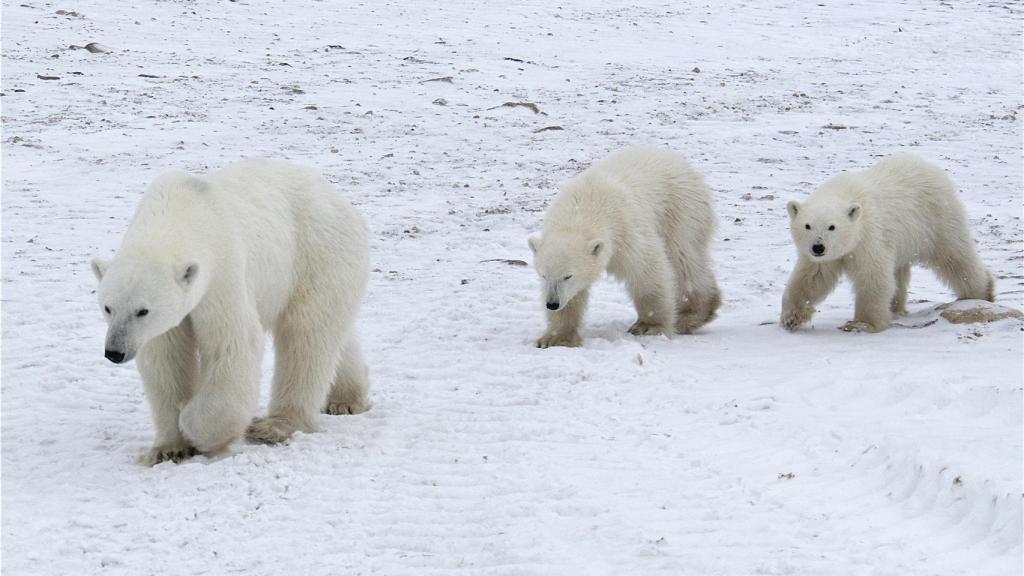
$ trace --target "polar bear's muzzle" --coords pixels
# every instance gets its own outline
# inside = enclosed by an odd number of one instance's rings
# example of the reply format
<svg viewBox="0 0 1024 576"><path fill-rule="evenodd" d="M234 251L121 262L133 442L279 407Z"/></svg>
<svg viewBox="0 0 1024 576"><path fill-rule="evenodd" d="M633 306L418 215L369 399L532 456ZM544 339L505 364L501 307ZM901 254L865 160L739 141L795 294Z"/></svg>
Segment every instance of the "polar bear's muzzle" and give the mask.
<svg viewBox="0 0 1024 576"><path fill-rule="evenodd" d="M126 345L126 339L123 332L118 331L113 334L109 333L105 343L104 357L115 364L120 364L128 362L134 358L135 354L132 346Z"/></svg>
<svg viewBox="0 0 1024 576"><path fill-rule="evenodd" d="M819 257L824 255L826 251L825 247L822 243L818 242L811 246L811 251L813 255Z"/></svg>
<svg viewBox="0 0 1024 576"><path fill-rule="evenodd" d="M555 311L559 310L564 299L560 297L561 290L559 284L556 282L550 282L547 287L545 300L546 308L550 311Z"/></svg>
<svg viewBox="0 0 1024 576"><path fill-rule="evenodd" d="M124 350L118 347L114 347L106 346L104 353L105 358L113 363L118 364L126 363L130 361L135 357L135 352Z"/></svg>

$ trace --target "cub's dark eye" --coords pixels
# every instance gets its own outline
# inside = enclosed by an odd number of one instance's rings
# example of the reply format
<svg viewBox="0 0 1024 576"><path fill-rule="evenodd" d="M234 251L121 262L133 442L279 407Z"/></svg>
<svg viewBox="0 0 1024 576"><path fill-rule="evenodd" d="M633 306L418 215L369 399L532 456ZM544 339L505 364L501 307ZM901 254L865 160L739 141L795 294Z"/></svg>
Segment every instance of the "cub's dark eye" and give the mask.
<svg viewBox="0 0 1024 576"><path fill-rule="evenodd" d="M828 230L833 231L835 230L835 226L834 225L830 225L828 228Z"/></svg>
<svg viewBox="0 0 1024 576"><path fill-rule="evenodd" d="M570 280L573 276L572 274L571 274L564 277L563 280L566 281Z"/></svg>
<svg viewBox="0 0 1024 576"><path fill-rule="evenodd" d="M149 311L148 309L142 308L137 311L136 316L139 317L143 317L147 315L148 315Z"/></svg>
<svg viewBox="0 0 1024 576"><path fill-rule="evenodd" d="M110 306L104 306L104 312L107 314L111 314L111 309L108 307Z"/></svg>
<svg viewBox="0 0 1024 576"><path fill-rule="evenodd" d="M810 230L811 228L810 224L805 224L805 229Z"/></svg>

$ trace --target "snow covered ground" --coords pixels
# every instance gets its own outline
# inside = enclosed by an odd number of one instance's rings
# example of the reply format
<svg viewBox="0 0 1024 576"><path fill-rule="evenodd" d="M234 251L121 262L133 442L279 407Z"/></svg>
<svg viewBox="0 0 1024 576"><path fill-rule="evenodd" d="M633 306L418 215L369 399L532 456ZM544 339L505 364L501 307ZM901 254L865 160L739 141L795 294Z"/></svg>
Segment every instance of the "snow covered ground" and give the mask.
<svg viewBox="0 0 1024 576"><path fill-rule="evenodd" d="M959 184L983 258L997 276L1000 302L1020 308L1022 303L1021 5L1011 2L187 2L183 1L17 0L3 2L2 536L4 574L1005 575L1022 573L1022 322L967 326L942 322L875 335L840 333L836 328L853 316L849 287L842 287L820 309L812 328L790 335L773 324L793 257L784 202L803 197L837 171L869 167L881 155L907 149L941 164ZM152 424L135 366L113 366L101 356L104 330L87 261L114 249L146 184L164 169L204 172L244 156L283 157L320 167L369 218L374 272L359 326L371 371L375 409L361 416L322 418L324 431L272 448L240 443L225 457L145 468L133 462L152 440ZM629 143L666 145L688 154L713 186L722 226L714 247L724 302L719 319L697 335L677 339L637 338L625 333L634 316L625 292L611 280L595 288L581 349L538 350L532 346L544 325L539 289L532 269L489 260L530 258L526 242L559 184L585 165ZM928 271L916 270L911 285L911 327L952 296ZM100 42L106 53L68 47ZM535 102L539 112L503 102Z"/></svg>

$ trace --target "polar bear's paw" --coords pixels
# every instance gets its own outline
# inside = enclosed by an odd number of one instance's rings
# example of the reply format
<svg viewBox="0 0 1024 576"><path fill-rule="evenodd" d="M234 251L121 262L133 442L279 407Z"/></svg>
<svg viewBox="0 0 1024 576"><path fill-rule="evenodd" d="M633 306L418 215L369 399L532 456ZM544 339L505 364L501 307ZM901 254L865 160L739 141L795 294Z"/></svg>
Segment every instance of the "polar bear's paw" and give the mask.
<svg viewBox="0 0 1024 576"><path fill-rule="evenodd" d="M537 348L545 349L551 347L578 347L582 345L582 340L577 333L568 334L552 333L547 333L539 339L536 344Z"/></svg>
<svg viewBox="0 0 1024 576"><path fill-rule="evenodd" d="M673 330L668 328L662 324L642 321L638 320L628 330L630 334L639 336L642 335L665 335L671 337Z"/></svg>
<svg viewBox="0 0 1024 576"><path fill-rule="evenodd" d="M323 413L331 415L353 415L362 413L367 411L372 407L372 403L368 400L357 402L329 401L323 411Z"/></svg>
<svg viewBox="0 0 1024 576"><path fill-rule="evenodd" d="M253 442L267 444L279 444L287 442L298 428L288 419L281 417L255 417L246 430L246 438Z"/></svg>
<svg viewBox="0 0 1024 576"><path fill-rule="evenodd" d="M675 326L676 332L680 334L691 334L709 321L706 315L689 313L684 315L680 315L677 320Z"/></svg>
<svg viewBox="0 0 1024 576"><path fill-rule="evenodd" d="M787 330L794 331L802 325L809 321L814 311L814 308L793 308L784 310L780 318L780 325Z"/></svg>
<svg viewBox="0 0 1024 576"><path fill-rule="evenodd" d="M160 463L169 461L177 464L199 454L198 450L186 443L170 445L155 446L139 458L139 463L145 466L150 467Z"/></svg>
<svg viewBox="0 0 1024 576"><path fill-rule="evenodd" d="M866 322L852 320L849 321L839 328L841 331L848 332L866 332L870 331L869 326Z"/></svg>
<svg viewBox="0 0 1024 576"><path fill-rule="evenodd" d="M858 332L877 333L885 330L887 326L880 327L871 323L863 321L851 320L839 328L841 330L845 332Z"/></svg>

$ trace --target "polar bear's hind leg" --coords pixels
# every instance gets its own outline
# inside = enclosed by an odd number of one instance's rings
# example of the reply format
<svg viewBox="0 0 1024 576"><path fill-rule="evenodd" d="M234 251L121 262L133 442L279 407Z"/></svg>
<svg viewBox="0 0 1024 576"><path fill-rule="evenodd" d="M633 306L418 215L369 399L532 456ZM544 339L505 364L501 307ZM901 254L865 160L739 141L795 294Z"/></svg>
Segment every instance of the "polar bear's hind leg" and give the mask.
<svg viewBox="0 0 1024 576"><path fill-rule="evenodd" d="M314 432L318 430L318 417L338 366L345 325L338 320L342 311L339 306L327 306L310 298L301 298L297 301L292 301L273 330L276 358L271 401L267 416L254 419L245 433L251 441L274 444L287 441L295 431Z"/></svg>
<svg viewBox="0 0 1024 576"><path fill-rule="evenodd" d="M324 409L325 413L334 415L357 414L367 411L372 405L368 397L368 373L356 335L352 333L342 351L342 356Z"/></svg>

